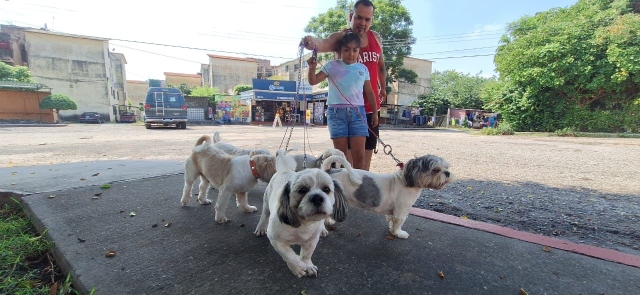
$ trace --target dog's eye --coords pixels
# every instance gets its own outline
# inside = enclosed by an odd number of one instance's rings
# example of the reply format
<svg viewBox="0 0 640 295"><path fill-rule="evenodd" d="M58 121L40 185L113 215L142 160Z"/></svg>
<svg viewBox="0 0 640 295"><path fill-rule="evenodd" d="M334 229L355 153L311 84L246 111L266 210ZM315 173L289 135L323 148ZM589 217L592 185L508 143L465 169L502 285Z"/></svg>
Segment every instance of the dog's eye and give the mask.
<svg viewBox="0 0 640 295"><path fill-rule="evenodd" d="M306 194L309 190L306 188L300 188L296 191L300 194Z"/></svg>
<svg viewBox="0 0 640 295"><path fill-rule="evenodd" d="M329 193L331 192L331 188L329 187L325 187L321 190L325 193Z"/></svg>
<svg viewBox="0 0 640 295"><path fill-rule="evenodd" d="M438 168L436 168L432 170L432 173L437 174L441 172L442 171Z"/></svg>

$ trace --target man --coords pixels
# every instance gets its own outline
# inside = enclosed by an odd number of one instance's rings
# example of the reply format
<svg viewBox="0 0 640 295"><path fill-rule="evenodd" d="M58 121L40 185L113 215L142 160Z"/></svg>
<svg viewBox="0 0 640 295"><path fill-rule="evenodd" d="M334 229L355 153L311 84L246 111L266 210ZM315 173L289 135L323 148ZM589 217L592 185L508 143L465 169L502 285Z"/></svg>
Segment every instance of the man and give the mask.
<svg viewBox="0 0 640 295"><path fill-rule="evenodd" d="M379 135L379 125L373 126L371 120L374 111L378 112L379 117L380 104L382 100L386 98L386 71L384 63L381 38L378 33L370 30L375 8L372 2L368 0L358 0L354 6L354 11L350 13L350 30L360 36L361 44L358 62L362 63L368 68L375 94L379 96L375 100L378 104L374 106L369 105L367 96L364 98L367 115L367 123L371 129L365 143L365 162L364 169L369 171L373 152L377 145L377 139ZM327 39L320 39L309 36L305 36L303 42L306 49L311 50L317 48L318 52L335 52L334 48L337 42L348 30L332 33ZM379 86L379 93L377 90Z"/></svg>

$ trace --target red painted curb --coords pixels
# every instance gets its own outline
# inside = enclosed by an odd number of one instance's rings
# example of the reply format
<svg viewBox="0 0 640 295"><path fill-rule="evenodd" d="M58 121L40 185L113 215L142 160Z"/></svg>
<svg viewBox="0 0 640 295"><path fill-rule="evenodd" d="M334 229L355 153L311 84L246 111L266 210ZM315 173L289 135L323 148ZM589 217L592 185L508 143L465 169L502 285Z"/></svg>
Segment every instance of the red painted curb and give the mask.
<svg viewBox="0 0 640 295"><path fill-rule="evenodd" d="M458 217L414 207L410 210L410 214L424 218L456 225L479 230L511 238L554 248L583 255L635 267L640 269L640 257L633 255L624 253L614 250L596 247L582 244L578 244L554 238L532 233L518 231L513 229L473 220L465 219Z"/></svg>

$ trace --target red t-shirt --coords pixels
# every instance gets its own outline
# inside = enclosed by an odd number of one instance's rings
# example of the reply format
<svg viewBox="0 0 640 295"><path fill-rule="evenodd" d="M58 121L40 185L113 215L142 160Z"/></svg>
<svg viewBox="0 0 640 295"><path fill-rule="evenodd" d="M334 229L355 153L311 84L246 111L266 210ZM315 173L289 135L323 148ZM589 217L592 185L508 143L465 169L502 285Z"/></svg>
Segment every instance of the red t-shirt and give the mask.
<svg viewBox="0 0 640 295"><path fill-rule="evenodd" d="M367 31L366 34L368 41L368 45L365 47L361 47L359 53L358 62L363 63L367 67L370 76L370 80L376 100L377 105L375 110L379 110L381 102L378 89L379 61L382 55L382 50L380 45L373 32L371 31ZM369 100L365 92L364 96L366 113L371 113L374 111L369 104Z"/></svg>

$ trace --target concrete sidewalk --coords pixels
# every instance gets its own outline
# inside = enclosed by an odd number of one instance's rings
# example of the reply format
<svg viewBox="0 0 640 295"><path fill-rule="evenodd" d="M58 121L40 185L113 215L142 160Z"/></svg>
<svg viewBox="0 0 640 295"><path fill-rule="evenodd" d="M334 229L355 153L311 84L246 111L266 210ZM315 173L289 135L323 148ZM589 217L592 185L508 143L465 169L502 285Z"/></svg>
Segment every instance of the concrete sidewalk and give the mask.
<svg viewBox="0 0 640 295"><path fill-rule="evenodd" d="M110 190L99 187L106 179L92 185L56 190L20 189L24 191L43 191L22 198L26 211L32 216L39 231L47 230L47 235L55 244L55 254L63 269L72 273L75 287L86 293L96 287L96 294L517 294L521 288L532 294L640 294L640 268L634 267L551 248L548 252L540 245L477 230L414 216L409 217L404 227L411 235L408 240L389 240L385 217L351 208L347 219L318 244L313 260L320 270L317 278L296 278L265 237L257 237L252 234L259 219L259 213L243 213L231 203L227 210L232 222L222 225L214 223L213 206L204 206L194 203L183 208L179 203L183 185L183 175L173 174L149 177L113 178ZM249 195L250 204L262 208L261 200L265 185L260 183ZM116 257L108 258L104 255L112 249ZM215 200L215 191L210 191L210 198Z"/></svg>

